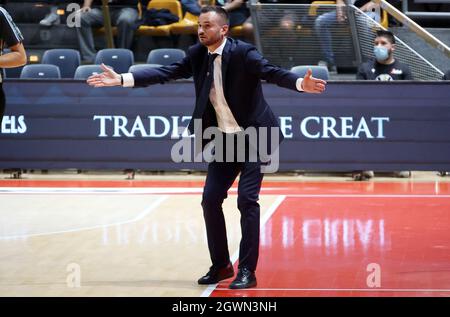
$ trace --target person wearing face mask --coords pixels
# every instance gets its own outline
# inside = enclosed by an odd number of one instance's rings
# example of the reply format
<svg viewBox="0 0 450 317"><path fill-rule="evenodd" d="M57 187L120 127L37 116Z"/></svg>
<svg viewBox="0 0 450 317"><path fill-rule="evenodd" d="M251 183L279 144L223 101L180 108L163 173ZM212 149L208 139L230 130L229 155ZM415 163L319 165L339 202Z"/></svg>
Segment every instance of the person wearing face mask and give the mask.
<svg viewBox="0 0 450 317"><path fill-rule="evenodd" d="M359 80L379 80L383 81L398 80L412 80L413 78L410 70L408 66L400 62L394 58L395 44L395 37L390 31L382 30L378 30L374 42L374 48L373 52L376 59L374 59L362 64L359 68L356 77Z"/></svg>
<svg viewBox="0 0 450 317"><path fill-rule="evenodd" d="M390 31L384 30L378 30L374 42L374 49L373 51L375 58L364 63L359 67L356 77L357 80L378 80L382 81L403 80L412 80L413 78L410 70L408 66L400 62L394 58L395 44L395 37ZM353 173L353 178L356 180L363 180L374 177L374 171L358 171ZM406 178L411 176L411 171L395 171L394 176L402 178Z"/></svg>

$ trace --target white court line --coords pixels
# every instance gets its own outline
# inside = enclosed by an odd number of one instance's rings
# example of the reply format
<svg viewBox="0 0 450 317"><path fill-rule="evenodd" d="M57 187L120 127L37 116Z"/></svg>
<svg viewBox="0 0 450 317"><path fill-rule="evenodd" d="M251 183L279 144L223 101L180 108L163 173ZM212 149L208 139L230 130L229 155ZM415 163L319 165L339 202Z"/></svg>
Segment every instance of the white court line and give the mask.
<svg viewBox="0 0 450 317"><path fill-rule="evenodd" d="M152 187L148 188L142 187L138 188L120 187L115 188L101 187L88 187L84 188L74 187L56 188L50 187L0 187L0 195L5 194L191 194L202 193L204 188L198 187ZM312 198L316 197L321 198L450 198L450 195L428 194L416 195L418 194L286 194L285 197L295 197ZM262 188L262 192L268 191L285 190L289 191L289 188L284 188L271 187L267 188ZM237 188L234 187L229 190L232 194L237 192Z"/></svg>
<svg viewBox="0 0 450 317"><path fill-rule="evenodd" d="M17 239L48 235L59 234L88 230L101 228L118 225L122 225L138 221L142 219L148 215L158 207L162 203L170 196L162 196L157 199L149 206L143 211L134 218L133 219L120 222L99 225L88 227L82 227L73 229L41 233L20 235L10 236L0 236L0 240Z"/></svg>
<svg viewBox="0 0 450 317"><path fill-rule="evenodd" d="M262 228L268 220L273 214L276 210L279 207L286 197L286 195L279 195L269 208L267 212L264 215L260 222L260 228ZM214 285L209 285L205 291L199 296L201 297L209 297L211 293L215 290L218 284L212 284ZM234 264L238 259L239 253L239 249L234 252L231 258L231 262Z"/></svg>
<svg viewBox="0 0 450 317"><path fill-rule="evenodd" d="M450 198L450 195L428 194L419 195L397 194L287 194L287 196L292 197L302 197L306 198L311 197L334 198L391 198Z"/></svg>
<svg viewBox="0 0 450 317"><path fill-rule="evenodd" d="M119 187L87 187L83 188L75 187L0 187L0 195L3 194L176 194L203 193L203 187L143 187L139 188ZM237 193L237 187L229 188L229 192ZM265 188L266 191L276 190L279 188Z"/></svg>
<svg viewBox="0 0 450 317"><path fill-rule="evenodd" d="M371 289L348 289L322 288L324 289L318 288L253 288L249 289L241 289L238 291L252 291L250 292L257 291L318 291L323 292L327 291L334 292L346 292L350 291L373 292L450 292L450 289L379 289L375 288ZM226 288L218 288L215 290L228 291L237 291Z"/></svg>
<svg viewBox="0 0 450 317"><path fill-rule="evenodd" d="M105 194L109 193L116 194L159 194L182 193L201 193L204 188L176 187L165 187L135 188L119 187L115 188L103 187L86 187L84 188L74 187L6 187L0 187L0 194L99 194L103 193Z"/></svg>

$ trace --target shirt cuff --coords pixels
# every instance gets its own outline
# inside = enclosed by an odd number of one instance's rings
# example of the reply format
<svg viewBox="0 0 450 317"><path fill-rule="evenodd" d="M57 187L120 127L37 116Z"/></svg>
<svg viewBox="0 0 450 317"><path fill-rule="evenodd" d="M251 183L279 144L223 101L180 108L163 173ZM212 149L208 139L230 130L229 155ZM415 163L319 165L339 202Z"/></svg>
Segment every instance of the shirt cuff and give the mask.
<svg viewBox="0 0 450 317"><path fill-rule="evenodd" d="M303 78L298 78L296 82L296 86L297 90L302 92L304 91L302 87Z"/></svg>
<svg viewBox="0 0 450 317"><path fill-rule="evenodd" d="M135 84L133 74L131 73L123 73L121 75L123 79L123 87L134 87Z"/></svg>

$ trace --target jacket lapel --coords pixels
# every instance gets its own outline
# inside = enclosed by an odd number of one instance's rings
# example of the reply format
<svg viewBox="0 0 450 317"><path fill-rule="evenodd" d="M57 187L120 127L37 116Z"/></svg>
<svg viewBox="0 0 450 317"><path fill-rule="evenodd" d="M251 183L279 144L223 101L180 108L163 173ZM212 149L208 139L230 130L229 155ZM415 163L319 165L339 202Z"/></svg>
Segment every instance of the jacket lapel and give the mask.
<svg viewBox="0 0 450 317"><path fill-rule="evenodd" d="M224 94L225 94L226 90L225 88L227 72L228 67L231 54L230 55L232 44L232 39L228 38L223 51L222 54L222 82Z"/></svg>

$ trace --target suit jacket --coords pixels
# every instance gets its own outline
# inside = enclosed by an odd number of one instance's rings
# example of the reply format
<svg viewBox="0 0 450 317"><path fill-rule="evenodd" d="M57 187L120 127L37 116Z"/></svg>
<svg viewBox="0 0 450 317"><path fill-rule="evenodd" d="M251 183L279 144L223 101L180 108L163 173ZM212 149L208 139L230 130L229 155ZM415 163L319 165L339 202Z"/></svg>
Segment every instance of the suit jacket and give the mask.
<svg viewBox="0 0 450 317"><path fill-rule="evenodd" d="M298 75L270 64L252 45L239 40L228 38L222 54L222 68L223 90L225 98L232 113L238 124L245 129L249 127L279 127L278 121L264 98L261 83L261 79L279 86L298 91L296 85ZM198 100L207 71L208 55L207 48L199 43L190 47L184 59L171 65L158 68L150 68L133 72L135 87L142 87L158 83L162 84L170 80L193 77L197 100L190 124L188 128L190 132L194 133L193 119L202 119L202 126L203 130L211 126L217 126L214 109L210 102L203 112ZM279 143L284 138L280 130L280 136ZM269 132L268 141L270 136Z"/></svg>

